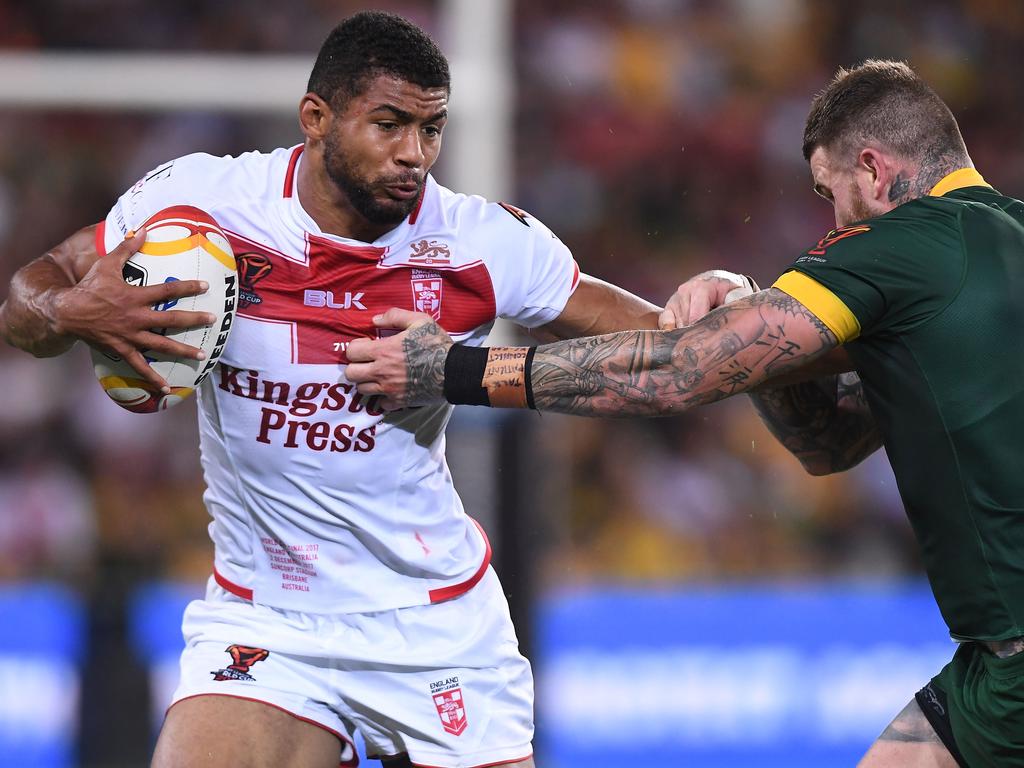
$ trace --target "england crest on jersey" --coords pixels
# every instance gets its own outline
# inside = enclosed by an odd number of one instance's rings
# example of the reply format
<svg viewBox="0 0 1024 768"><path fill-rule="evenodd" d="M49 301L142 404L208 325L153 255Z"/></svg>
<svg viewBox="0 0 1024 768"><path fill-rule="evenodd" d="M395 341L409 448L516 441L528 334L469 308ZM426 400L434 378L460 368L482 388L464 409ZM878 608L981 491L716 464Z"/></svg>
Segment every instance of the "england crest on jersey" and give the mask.
<svg viewBox="0 0 1024 768"><path fill-rule="evenodd" d="M440 320L443 283L443 279L437 271L412 269L411 283L415 310L429 315L435 320Z"/></svg>

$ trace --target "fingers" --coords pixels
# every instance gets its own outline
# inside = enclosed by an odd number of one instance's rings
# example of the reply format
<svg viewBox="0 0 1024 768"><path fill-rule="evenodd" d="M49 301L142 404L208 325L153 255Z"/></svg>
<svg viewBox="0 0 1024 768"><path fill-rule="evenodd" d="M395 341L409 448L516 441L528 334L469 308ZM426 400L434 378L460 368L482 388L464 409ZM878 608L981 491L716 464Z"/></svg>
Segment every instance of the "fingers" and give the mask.
<svg viewBox="0 0 1024 768"><path fill-rule="evenodd" d="M195 328L213 325L217 319L213 313L178 310L167 310L163 311L151 310L151 314L145 323L150 327L169 328L177 330L182 329Z"/></svg>
<svg viewBox="0 0 1024 768"><path fill-rule="evenodd" d="M370 382L366 382L357 386L357 390L365 396L377 396L380 398L376 404L385 411L393 411L402 410L407 407L403 402L384 395L384 388L375 383Z"/></svg>
<svg viewBox="0 0 1024 768"><path fill-rule="evenodd" d="M712 310L730 301L751 294L749 278L723 270L710 270L694 277L679 286L674 294L666 304L666 308L659 317L659 326L664 329L692 324L699 320ZM674 320L675 325L667 325Z"/></svg>
<svg viewBox="0 0 1024 768"><path fill-rule="evenodd" d="M346 376L351 382L355 383L359 392L365 396L384 395L384 389L380 383L369 379L371 365L362 364L350 364L346 372Z"/></svg>
<svg viewBox="0 0 1024 768"><path fill-rule="evenodd" d="M356 385L357 392L365 396L375 396L379 397L378 405L386 411L400 410L406 406L403 402L389 395L384 385L375 379L380 375L374 363L350 363L346 369L346 378Z"/></svg>
<svg viewBox="0 0 1024 768"><path fill-rule="evenodd" d="M149 364L138 350L132 349L128 349L124 351L117 350L123 360L131 366L143 379L151 384L157 389L165 394L169 393L170 389L165 379L158 374Z"/></svg>
<svg viewBox="0 0 1024 768"><path fill-rule="evenodd" d="M667 303L666 307L672 309L675 319L675 327L680 327L687 324L690 315L691 293L691 288L687 283L679 286L676 292Z"/></svg>
<svg viewBox="0 0 1024 768"><path fill-rule="evenodd" d="M131 256L138 252L142 247L146 238L146 229L142 227L138 231L132 232L120 243L108 253L108 260L119 268L123 266Z"/></svg>
<svg viewBox="0 0 1024 768"><path fill-rule="evenodd" d="M345 353L350 363L346 374L350 380L355 381L352 377L353 363L372 363L376 358L375 346L381 342L365 338L358 338L349 343ZM369 366L356 367L356 370L361 370Z"/></svg>
<svg viewBox="0 0 1024 768"><path fill-rule="evenodd" d="M376 326L382 328L391 328L406 329L419 322L424 321L429 321L433 318L423 313L419 313L393 307L382 314L374 316L373 321Z"/></svg>
<svg viewBox="0 0 1024 768"><path fill-rule="evenodd" d="M356 386L358 392L365 396L376 396L380 398L379 405L386 410L399 410L408 406L404 362L397 365L388 352L405 334L400 334L380 340L361 339L351 342L346 351L349 363L345 371L345 377Z"/></svg>
<svg viewBox="0 0 1024 768"><path fill-rule="evenodd" d="M677 327L675 314L672 309L667 308L659 314L658 323L659 330L671 330Z"/></svg>
<svg viewBox="0 0 1024 768"><path fill-rule="evenodd" d="M139 334L136 341L136 345L139 349L171 358L183 358L199 360L206 360L206 354L200 349L171 339L158 333L147 331Z"/></svg>
<svg viewBox="0 0 1024 768"><path fill-rule="evenodd" d="M207 281L197 280L171 280L171 281L148 286L135 288L141 300L151 304L162 303L172 300L206 293L209 288Z"/></svg>
<svg viewBox="0 0 1024 768"><path fill-rule="evenodd" d="M712 307L713 298L707 287L702 290L698 290L690 300L689 305L689 312L687 316L686 323L691 324L702 318L709 312ZM708 286L705 282L704 286Z"/></svg>

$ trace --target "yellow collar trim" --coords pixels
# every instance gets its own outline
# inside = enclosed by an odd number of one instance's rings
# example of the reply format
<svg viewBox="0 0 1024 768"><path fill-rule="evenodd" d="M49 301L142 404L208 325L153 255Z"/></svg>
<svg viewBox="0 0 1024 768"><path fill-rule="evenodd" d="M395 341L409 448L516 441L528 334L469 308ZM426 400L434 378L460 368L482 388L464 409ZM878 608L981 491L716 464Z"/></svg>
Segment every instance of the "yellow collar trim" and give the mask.
<svg viewBox="0 0 1024 768"><path fill-rule="evenodd" d="M947 175L942 179L930 190L929 195L934 196L942 196L957 189L973 186L990 186L975 168L962 168Z"/></svg>

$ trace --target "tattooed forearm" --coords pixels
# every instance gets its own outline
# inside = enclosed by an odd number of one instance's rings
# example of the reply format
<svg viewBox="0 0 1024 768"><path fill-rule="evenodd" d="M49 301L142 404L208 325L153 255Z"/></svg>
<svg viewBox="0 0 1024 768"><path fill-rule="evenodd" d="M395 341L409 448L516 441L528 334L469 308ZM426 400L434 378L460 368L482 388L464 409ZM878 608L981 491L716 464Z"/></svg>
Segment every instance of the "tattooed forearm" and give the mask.
<svg viewBox="0 0 1024 768"><path fill-rule="evenodd" d="M635 331L560 342L538 348L532 364L533 397L538 409L578 414L614 416L666 415L743 392L770 377L805 364L837 345L836 337L810 312L788 294L773 288L717 309L692 326L667 332Z"/></svg>
<svg viewBox="0 0 1024 768"><path fill-rule="evenodd" d="M853 372L778 388L763 388L751 393L750 397L761 419L781 444L794 454L811 474L822 475L846 470L863 460L881 445L881 437L867 403L859 377Z"/></svg>
<svg viewBox="0 0 1024 768"><path fill-rule="evenodd" d="M442 398L443 393L445 362L450 340L441 328L434 321L412 328L402 343L405 356L407 377L407 402L428 402Z"/></svg>

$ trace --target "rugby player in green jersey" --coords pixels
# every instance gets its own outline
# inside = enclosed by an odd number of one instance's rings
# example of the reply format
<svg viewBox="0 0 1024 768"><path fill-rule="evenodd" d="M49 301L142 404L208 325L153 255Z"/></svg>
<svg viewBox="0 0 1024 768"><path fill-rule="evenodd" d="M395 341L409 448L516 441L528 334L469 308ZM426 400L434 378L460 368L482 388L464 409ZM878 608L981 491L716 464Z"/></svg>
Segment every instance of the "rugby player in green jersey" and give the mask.
<svg viewBox="0 0 1024 768"><path fill-rule="evenodd" d="M377 322L408 330L378 342L354 341L347 375L367 394L384 394L393 408L439 401L517 407L602 416L667 415L751 390L759 411L778 437L815 475L844 470L884 444L917 538L935 597L958 647L952 660L900 713L864 756L862 768L958 766L1024 766L1024 355L1018 342L1024 337L1024 204L992 189L974 168L952 113L933 91L902 62L870 61L839 74L812 103L803 141L817 192L833 204L838 227L797 258L772 287L720 307L691 325L668 331L635 331L560 342L535 348L470 349L455 345L430 318L392 309ZM824 370L851 372L820 378Z"/></svg>

